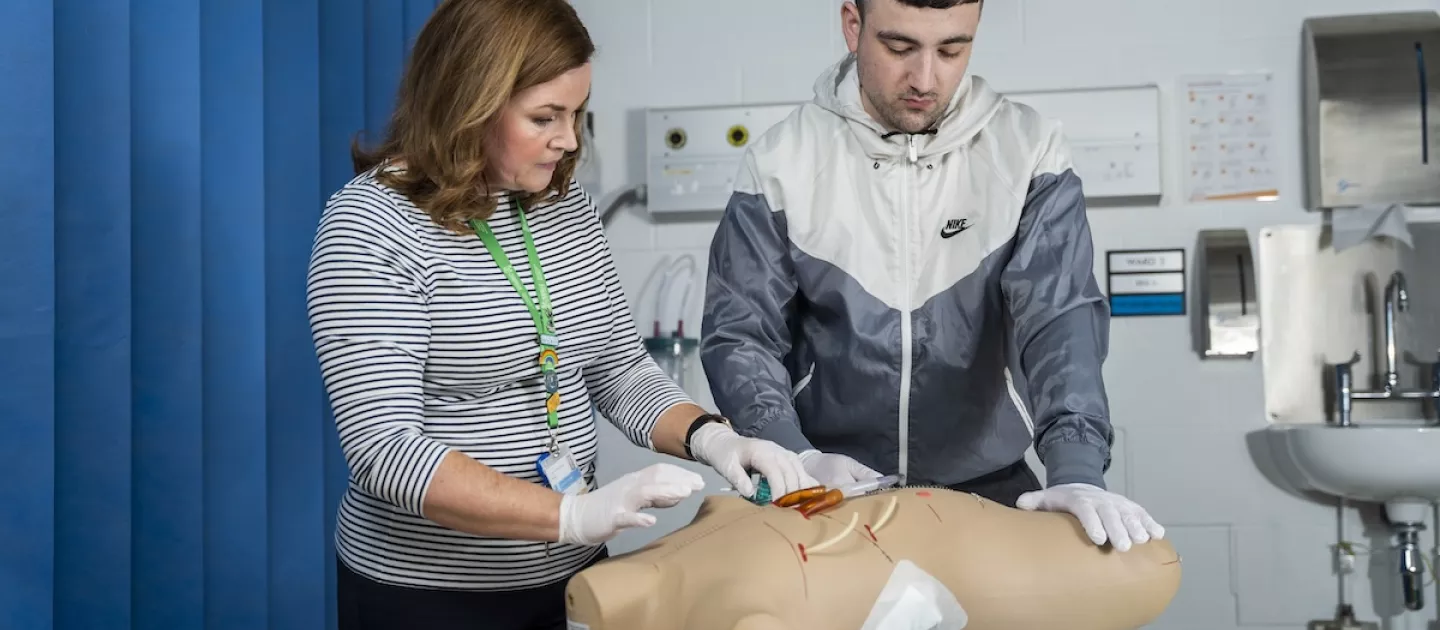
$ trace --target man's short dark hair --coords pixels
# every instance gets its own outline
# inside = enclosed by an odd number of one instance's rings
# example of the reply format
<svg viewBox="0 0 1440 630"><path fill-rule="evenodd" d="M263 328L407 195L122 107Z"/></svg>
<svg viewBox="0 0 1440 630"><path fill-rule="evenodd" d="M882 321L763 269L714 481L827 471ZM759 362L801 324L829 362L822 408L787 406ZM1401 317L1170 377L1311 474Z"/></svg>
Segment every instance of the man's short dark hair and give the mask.
<svg viewBox="0 0 1440 630"><path fill-rule="evenodd" d="M946 9L965 4L981 4L984 0L895 0L902 4L918 8ZM853 0L857 7L860 16L863 21L865 13L865 5L868 0Z"/></svg>

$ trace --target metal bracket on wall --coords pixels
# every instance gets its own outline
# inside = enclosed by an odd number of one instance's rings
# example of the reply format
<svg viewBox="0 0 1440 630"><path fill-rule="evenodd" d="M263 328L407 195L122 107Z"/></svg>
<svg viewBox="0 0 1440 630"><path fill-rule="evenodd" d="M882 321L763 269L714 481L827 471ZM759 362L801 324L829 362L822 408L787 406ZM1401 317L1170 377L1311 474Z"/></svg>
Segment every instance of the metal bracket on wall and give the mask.
<svg viewBox="0 0 1440 630"><path fill-rule="evenodd" d="M1259 348L1260 322L1255 281L1254 259L1248 233L1243 229L1202 230L1198 237L1197 255L1198 281L1195 335L1197 350L1202 359L1229 358L1252 358Z"/></svg>

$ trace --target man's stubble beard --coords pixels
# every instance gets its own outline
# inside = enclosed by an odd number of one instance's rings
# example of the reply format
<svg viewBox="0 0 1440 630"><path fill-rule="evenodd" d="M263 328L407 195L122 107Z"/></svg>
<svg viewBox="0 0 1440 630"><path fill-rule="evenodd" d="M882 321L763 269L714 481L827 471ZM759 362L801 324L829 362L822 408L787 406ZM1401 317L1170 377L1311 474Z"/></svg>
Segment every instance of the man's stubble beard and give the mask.
<svg viewBox="0 0 1440 630"><path fill-rule="evenodd" d="M865 82L863 69L857 68L859 88L876 112L877 121L888 129L909 133L918 133L932 128L940 119L945 104L937 97L932 111L924 113L918 125L907 122L916 119L908 113L907 108L896 99L892 101L884 94L878 94L868 88Z"/></svg>
<svg viewBox="0 0 1440 630"><path fill-rule="evenodd" d="M890 129L908 133L918 133L931 129L938 122L941 112L938 99L933 110L923 114L918 113L911 114L904 105L887 100L876 101L875 96L871 94L870 98L875 107L883 125Z"/></svg>

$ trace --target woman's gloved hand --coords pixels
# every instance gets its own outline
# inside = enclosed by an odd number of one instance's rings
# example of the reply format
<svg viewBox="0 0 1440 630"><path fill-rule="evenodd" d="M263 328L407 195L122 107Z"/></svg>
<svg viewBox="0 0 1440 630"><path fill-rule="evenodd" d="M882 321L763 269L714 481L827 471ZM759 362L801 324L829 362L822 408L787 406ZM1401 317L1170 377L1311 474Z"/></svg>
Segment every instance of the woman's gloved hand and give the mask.
<svg viewBox="0 0 1440 630"><path fill-rule="evenodd" d="M656 522L655 516L640 511L647 508L662 508L671 507L705 487L701 475L674 465L661 463L625 475L586 494L566 495L561 500L559 520L559 543L593 546L604 543L625 529L636 527L649 527Z"/></svg>
<svg viewBox="0 0 1440 630"><path fill-rule="evenodd" d="M819 485L814 477L807 473L797 454L769 440L741 436L727 425L716 422L707 424L696 431L690 441L691 453L697 461L710 465L744 497L754 496L756 489L748 471L752 470L761 474L769 483L771 496L778 497L795 490Z"/></svg>
<svg viewBox="0 0 1440 630"><path fill-rule="evenodd" d="M824 453L818 450L809 450L801 453L799 457L806 471L822 484L834 488L857 482L882 477L880 473L847 456L833 453Z"/></svg>

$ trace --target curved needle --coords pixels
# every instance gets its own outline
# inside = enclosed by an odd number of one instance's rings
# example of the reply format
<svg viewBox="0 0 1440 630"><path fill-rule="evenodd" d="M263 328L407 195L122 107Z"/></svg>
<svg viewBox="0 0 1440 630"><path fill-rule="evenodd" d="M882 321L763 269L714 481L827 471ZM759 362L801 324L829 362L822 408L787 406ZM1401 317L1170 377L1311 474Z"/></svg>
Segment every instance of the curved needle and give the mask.
<svg viewBox="0 0 1440 630"><path fill-rule="evenodd" d="M806 550L812 554L822 551L832 546L837 543L852 531L853 531L858 521L858 512L853 512L849 522L843 530L832 537Z"/></svg>
<svg viewBox="0 0 1440 630"><path fill-rule="evenodd" d="M871 529L872 534L878 532L881 528L885 526L894 514L898 505L898 498L895 496L891 496L890 500L885 510L878 521Z"/></svg>

